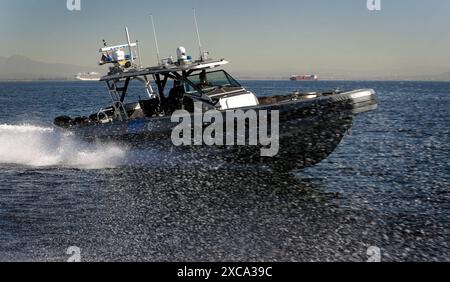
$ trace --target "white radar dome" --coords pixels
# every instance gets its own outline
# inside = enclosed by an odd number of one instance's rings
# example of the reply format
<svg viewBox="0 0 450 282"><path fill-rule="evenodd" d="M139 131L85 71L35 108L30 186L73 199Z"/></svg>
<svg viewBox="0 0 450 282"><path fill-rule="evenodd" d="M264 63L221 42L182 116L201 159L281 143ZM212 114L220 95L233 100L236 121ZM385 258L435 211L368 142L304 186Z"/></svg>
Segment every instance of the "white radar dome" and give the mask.
<svg viewBox="0 0 450 282"><path fill-rule="evenodd" d="M187 60L186 48L182 47L178 47L177 50L177 59L180 60Z"/></svg>

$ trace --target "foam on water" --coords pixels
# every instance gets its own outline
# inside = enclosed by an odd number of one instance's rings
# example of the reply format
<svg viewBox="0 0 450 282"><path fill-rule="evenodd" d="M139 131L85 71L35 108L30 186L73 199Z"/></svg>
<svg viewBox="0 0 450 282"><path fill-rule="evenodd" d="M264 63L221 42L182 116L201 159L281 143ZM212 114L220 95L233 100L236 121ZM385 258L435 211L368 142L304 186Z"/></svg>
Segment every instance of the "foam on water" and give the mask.
<svg viewBox="0 0 450 282"><path fill-rule="evenodd" d="M128 149L112 144L89 143L79 140L73 135L50 128L31 125L12 125L4 124L0 126L0 164L11 164L38 167L45 167L60 166L84 169L95 169L112 168L116 167L122 163L126 157Z"/></svg>

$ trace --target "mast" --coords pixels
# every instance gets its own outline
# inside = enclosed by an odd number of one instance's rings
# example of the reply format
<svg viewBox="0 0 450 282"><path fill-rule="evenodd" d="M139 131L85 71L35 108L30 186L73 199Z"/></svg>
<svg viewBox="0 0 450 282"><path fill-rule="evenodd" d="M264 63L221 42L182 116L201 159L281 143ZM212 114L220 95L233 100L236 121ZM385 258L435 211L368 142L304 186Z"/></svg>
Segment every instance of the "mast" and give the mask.
<svg viewBox="0 0 450 282"><path fill-rule="evenodd" d="M128 27L125 27L126 34L127 40L128 45L130 54L131 63L134 64L134 59L131 43Z"/></svg>
<svg viewBox="0 0 450 282"><path fill-rule="evenodd" d="M193 10L194 14L194 20L196 31L198 41L200 56L200 60L203 61L203 53L201 40L199 31L197 18L196 13L195 7Z"/></svg>
<svg viewBox="0 0 450 282"><path fill-rule="evenodd" d="M142 62L140 50L139 46L139 42L140 41L136 40L137 56L138 56L139 64L139 68L143 67L142 66Z"/></svg>
<svg viewBox="0 0 450 282"><path fill-rule="evenodd" d="M158 66L162 65L161 64L159 48L157 37L156 30L154 22L153 14L150 14L153 30L154 39L155 41L157 60Z"/></svg>

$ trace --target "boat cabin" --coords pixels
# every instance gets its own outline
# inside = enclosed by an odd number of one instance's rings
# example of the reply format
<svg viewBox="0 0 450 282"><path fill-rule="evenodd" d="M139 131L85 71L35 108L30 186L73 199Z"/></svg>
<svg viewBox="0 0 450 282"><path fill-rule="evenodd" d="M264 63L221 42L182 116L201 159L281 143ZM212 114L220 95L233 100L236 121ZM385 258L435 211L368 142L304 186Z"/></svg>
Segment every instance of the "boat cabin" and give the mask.
<svg viewBox="0 0 450 282"><path fill-rule="evenodd" d="M202 58L197 61L192 61L191 57L185 55L185 49L181 46L177 51L178 59L175 63L171 58L163 60L159 66L146 68L135 65L133 68L132 62L126 63L115 63L108 74L100 79L106 83L112 102L112 106L102 110L95 116L91 116L92 119L105 123L117 120L124 121L131 119L164 116L170 115L177 110L186 110L190 112L194 112L194 102L202 102L205 108L221 110L226 110L252 106L257 106L259 102L256 96L251 92L247 90L228 73L223 69L214 70L228 63L224 60L215 60ZM143 83L145 98L132 103L124 103L129 91L130 83L135 80Z"/></svg>

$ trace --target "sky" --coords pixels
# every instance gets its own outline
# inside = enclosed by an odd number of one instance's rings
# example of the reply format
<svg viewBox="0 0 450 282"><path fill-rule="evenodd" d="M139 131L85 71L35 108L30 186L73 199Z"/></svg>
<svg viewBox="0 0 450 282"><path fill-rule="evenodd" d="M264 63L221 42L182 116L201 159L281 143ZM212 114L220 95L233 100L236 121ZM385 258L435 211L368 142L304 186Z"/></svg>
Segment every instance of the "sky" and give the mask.
<svg viewBox="0 0 450 282"><path fill-rule="evenodd" d="M67 0L0 0L0 56L24 55L35 60L53 63L64 63L95 67L100 56L98 50L102 45L102 39L106 39L111 45L125 42L124 26L129 26L132 40L140 40L142 59L145 65L156 65L156 58L150 14L154 15L162 57L174 56L177 46L184 46L195 58L198 54L192 8L196 8L203 47L215 58L225 58L231 62L229 69L242 75L259 76L284 75L298 73L339 73L377 75L389 74L410 75L437 74L450 71L450 0L381 0L381 11L368 11L367 0L175 0L168 1L138 0L81 0L81 11L70 11L66 8Z"/></svg>

